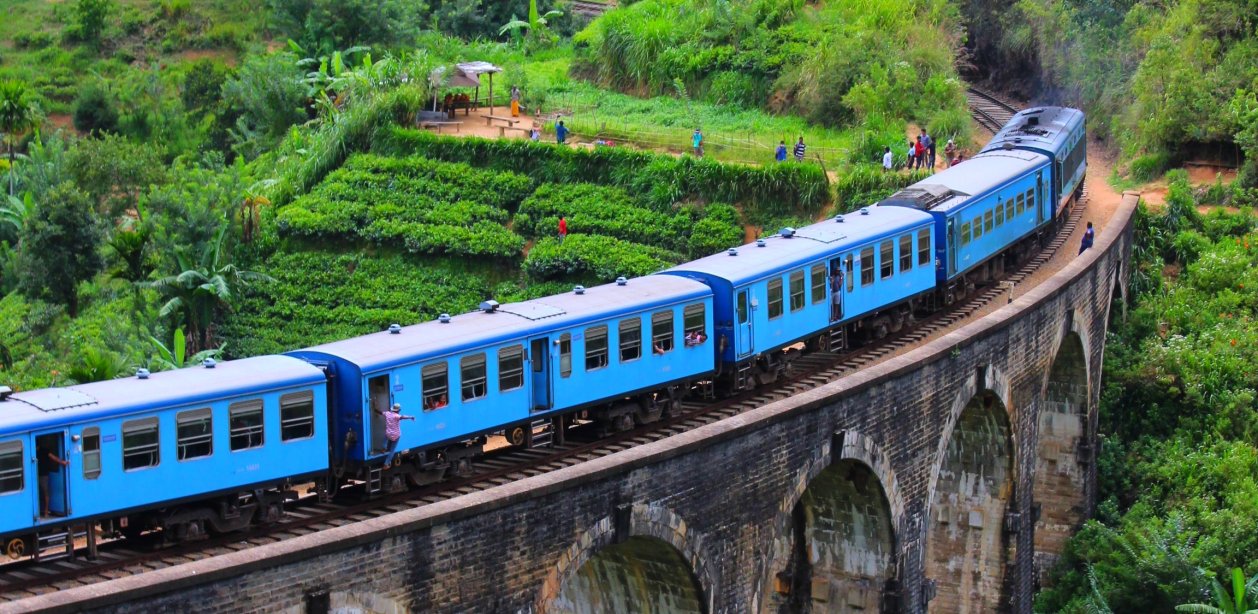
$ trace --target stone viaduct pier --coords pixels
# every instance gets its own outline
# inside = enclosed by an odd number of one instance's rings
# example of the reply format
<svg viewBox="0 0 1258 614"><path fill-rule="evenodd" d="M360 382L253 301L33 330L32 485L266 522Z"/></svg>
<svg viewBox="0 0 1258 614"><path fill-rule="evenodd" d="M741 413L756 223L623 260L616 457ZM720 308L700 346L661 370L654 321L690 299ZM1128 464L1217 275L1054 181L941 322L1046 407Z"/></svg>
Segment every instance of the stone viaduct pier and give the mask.
<svg viewBox="0 0 1258 614"><path fill-rule="evenodd" d="M1129 194L1090 250L1007 306L950 334L819 388L673 437L524 480L379 518L239 552L8 604L14 610L258 612L491 612L518 613L619 612L1029 612L1034 591L1044 572L1095 504L1096 412L1106 331L1114 296L1125 296L1136 196Z"/></svg>

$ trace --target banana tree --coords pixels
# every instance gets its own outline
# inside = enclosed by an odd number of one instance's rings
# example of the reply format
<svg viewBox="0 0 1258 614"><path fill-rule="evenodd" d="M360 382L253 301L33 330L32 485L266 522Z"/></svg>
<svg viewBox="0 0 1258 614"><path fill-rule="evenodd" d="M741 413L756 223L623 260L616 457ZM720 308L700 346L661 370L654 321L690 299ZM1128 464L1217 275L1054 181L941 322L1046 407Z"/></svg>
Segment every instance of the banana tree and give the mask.
<svg viewBox="0 0 1258 614"><path fill-rule="evenodd" d="M524 36L520 30L526 30L530 40L541 43L547 32L546 28L549 20L557 18L563 15L561 11L551 10L542 15L538 8L537 0L530 0L528 21L523 21L512 15L511 21L501 27L499 33L500 37L510 32L513 40L518 43L522 41Z"/></svg>
<svg viewBox="0 0 1258 614"><path fill-rule="evenodd" d="M1232 590L1230 595L1217 578L1212 579L1211 591L1215 599L1215 604L1186 604L1177 606L1175 611L1202 614L1258 614L1258 579L1258 574L1246 580L1241 568L1232 568Z"/></svg>
<svg viewBox="0 0 1258 614"><path fill-rule="evenodd" d="M151 358L149 362L150 368L155 371L180 369L201 364L208 358L219 359L225 348L225 344L198 352L185 360L186 354L186 338L182 328L177 328L173 335L171 346L167 347L163 342L152 336L148 337L156 350L156 355Z"/></svg>

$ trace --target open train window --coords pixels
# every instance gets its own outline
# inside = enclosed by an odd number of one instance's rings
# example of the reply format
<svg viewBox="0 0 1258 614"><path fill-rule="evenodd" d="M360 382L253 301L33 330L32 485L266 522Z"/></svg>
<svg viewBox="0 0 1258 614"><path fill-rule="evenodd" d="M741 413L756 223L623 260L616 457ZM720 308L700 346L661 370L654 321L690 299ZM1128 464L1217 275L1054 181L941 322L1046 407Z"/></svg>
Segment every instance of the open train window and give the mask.
<svg viewBox="0 0 1258 614"><path fill-rule="evenodd" d="M894 257L894 241L888 240L880 243L880 278L885 279L890 278L894 273L895 262Z"/></svg>
<svg viewBox="0 0 1258 614"><path fill-rule="evenodd" d="M15 440L0 443L0 493L18 492L24 489L24 465L23 442Z"/></svg>
<svg viewBox="0 0 1258 614"><path fill-rule="evenodd" d="M706 339L705 325L706 321L705 305L702 303L686 305L683 311L683 337L690 346L702 344Z"/></svg>
<svg viewBox="0 0 1258 614"><path fill-rule="evenodd" d="M1005 217L1004 212L1005 208L1003 203L998 203L994 210L995 218L995 226L998 227L1003 225Z"/></svg>
<svg viewBox="0 0 1258 614"><path fill-rule="evenodd" d="M122 426L123 452L123 470L133 470L156 466L160 463L160 447L158 435L158 419L154 417L124 422Z"/></svg>
<svg viewBox="0 0 1258 614"><path fill-rule="evenodd" d="M101 473L100 446L100 429L96 427L87 427L81 432L82 444L82 472L85 479L97 479Z"/></svg>
<svg viewBox="0 0 1258 614"><path fill-rule="evenodd" d="M930 233L929 229L919 230L917 235L918 253L918 265L928 265L931 261L931 248Z"/></svg>
<svg viewBox="0 0 1258 614"><path fill-rule="evenodd" d="M900 251L899 258L900 263L898 271L903 272L911 270L913 266L913 245L912 234L901 236L899 240L899 249Z"/></svg>
<svg viewBox="0 0 1258 614"><path fill-rule="evenodd" d="M560 375L565 378L570 376L572 372L572 361L571 356L572 352L571 333L565 333L560 336L559 343L559 357Z"/></svg>
<svg viewBox="0 0 1258 614"><path fill-rule="evenodd" d="M871 285L874 281L874 252L872 247L862 249L860 253L860 266L861 286Z"/></svg>
<svg viewBox="0 0 1258 614"><path fill-rule="evenodd" d="M177 459L181 461L210 456L213 450L212 439L212 413L210 408L204 408L177 413L176 418L177 434Z"/></svg>
<svg viewBox="0 0 1258 614"><path fill-rule="evenodd" d="M962 246L969 244L971 240L971 227L969 222L961 224L961 233L960 242Z"/></svg>
<svg viewBox="0 0 1258 614"><path fill-rule="evenodd" d="M608 365L608 328L605 324L585 329L585 371L591 371L603 368Z"/></svg>
<svg viewBox="0 0 1258 614"><path fill-rule="evenodd" d="M447 363L443 361L437 363L426 365L421 369L422 387L422 406L425 411L438 409L448 405L448 370Z"/></svg>
<svg viewBox="0 0 1258 614"><path fill-rule="evenodd" d="M826 297L826 285L825 264L817 264L812 266L810 271L811 277L811 302L815 304L824 301Z"/></svg>
<svg viewBox="0 0 1258 614"><path fill-rule="evenodd" d="M618 325L619 343L619 361L623 363L639 359L642 355L641 319L636 317L621 320Z"/></svg>
<svg viewBox="0 0 1258 614"><path fill-rule="evenodd" d="M236 403L229 406L230 429L230 444L231 450L236 451L256 448L264 446L264 427L263 402L260 398Z"/></svg>
<svg viewBox="0 0 1258 614"><path fill-rule="evenodd" d="M846 284L846 289L849 293L853 291L854 287L854 260L852 254L847 254L844 258L844 264Z"/></svg>
<svg viewBox="0 0 1258 614"><path fill-rule="evenodd" d="M498 353L499 379L499 392L522 388L524 384L523 346L516 345L508 347L501 348ZM543 359L540 357L535 358L539 361Z"/></svg>
<svg viewBox="0 0 1258 614"><path fill-rule="evenodd" d="M790 303L790 310L794 312L803 308L806 304L805 297L805 274L803 270L799 270L791 273L789 277Z"/></svg>
<svg viewBox="0 0 1258 614"><path fill-rule="evenodd" d="M462 401L467 402L486 397L487 391L487 380L486 357L485 352L463 357L460 361L461 373L461 393Z"/></svg>
<svg viewBox="0 0 1258 614"><path fill-rule="evenodd" d="M281 396L280 400L281 422L281 441L288 441L314 437L314 395L312 391L306 390Z"/></svg>
<svg viewBox="0 0 1258 614"><path fill-rule="evenodd" d="M774 319L783 315L783 291L782 287L783 283L779 277L769 281L767 286L768 298L768 319Z"/></svg>
<svg viewBox="0 0 1258 614"><path fill-rule="evenodd" d="M987 210L984 215L984 233L989 233L993 231L994 225L994 218L992 210Z"/></svg>
<svg viewBox="0 0 1258 614"><path fill-rule="evenodd" d="M663 354L670 351L674 348L674 341L675 337L673 323L674 319L674 315L672 311L662 311L652 314L652 336L653 352L657 354Z"/></svg>

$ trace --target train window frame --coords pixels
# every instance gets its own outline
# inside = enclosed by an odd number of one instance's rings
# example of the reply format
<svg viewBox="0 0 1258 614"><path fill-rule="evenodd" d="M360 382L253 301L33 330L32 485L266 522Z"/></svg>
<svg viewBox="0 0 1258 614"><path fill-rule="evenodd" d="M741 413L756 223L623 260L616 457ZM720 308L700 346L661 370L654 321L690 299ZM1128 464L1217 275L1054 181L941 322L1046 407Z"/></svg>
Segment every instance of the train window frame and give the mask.
<svg viewBox="0 0 1258 614"><path fill-rule="evenodd" d="M443 360L428 364L421 367L421 405L424 411L432 411L449 406L449 365ZM440 385L429 386L430 382Z"/></svg>
<svg viewBox="0 0 1258 614"><path fill-rule="evenodd" d="M773 320L781 317L784 312L783 285L783 280L779 277L768 281L767 285L768 307L768 319Z"/></svg>
<svg viewBox="0 0 1258 614"><path fill-rule="evenodd" d="M609 364L609 339L608 326L603 324L589 327L584 330L585 350L585 371L590 372L606 368Z"/></svg>
<svg viewBox="0 0 1258 614"><path fill-rule="evenodd" d="M826 299L826 267L824 263L817 263L810 268L811 282L811 303L816 304L822 302Z"/></svg>
<svg viewBox="0 0 1258 614"><path fill-rule="evenodd" d="M983 216L984 228L984 234L991 233L994 229L994 216L993 211L989 209L985 212Z"/></svg>
<svg viewBox="0 0 1258 614"><path fill-rule="evenodd" d="M178 412L175 417L176 429L176 458L177 462L193 461L213 456L213 413L211 408L206 407ZM199 433L185 433L185 427L195 423L204 423L204 429ZM205 446L204 451L190 455L188 450L199 451L201 446Z"/></svg>
<svg viewBox="0 0 1258 614"><path fill-rule="evenodd" d="M909 271L913 268L914 255L913 244L913 237L911 233L903 235L899 238L899 272L903 273Z"/></svg>
<svg viewBox="0 0 1258 614"><path fill-rule="evenodd" d="M929 229L923 229L918 231L917 238L918 265L922 266L926 266L930 264L932 258L931 253L931 238Z"/></svg>
<svg viewBox="0 0 1258 614"><path fill-rule="evenodd" d="M971 232L971 227L969 222L961 223L960 232L960 242L963 247L967 245L972 241Z"/></svg>
<svg viewBox="0 0 1258 614"><path fill-rule="evenodd" d="M982 214L974 218L971 223L972 235L972 240L977 241L984 235Z"/></svg>
<svg viewBox="0 0 1258 614"><path fill-rule="evenodd" d="M461 403L467 403L488 397L487 357L484 351L475 354L467 355L460 358L460 373Z"/></svg>
<svg viewBox="0 0 1258 614"><path fill-rule="evenodd" d="M559 351L559 370L561 378L567 378L571 376L572 372L572 338L570 333L562 333L558 341Z"/></svg>
<svg viewBox="0 0 1258 614"><path fill-rule="evenodd" d="M874 283L874 248L870 246L861 250L859 256L861 284L862 287L869 286Z"/></svg>
<svg viewBox="0 0 1258 614"><path fill-rule="evenodd" d="M499 376L499 392L505 392L524 388L524 345L516 344L500 348L497 353Z"/></svg>
<svg viewBox="0 0 1258 614"><path fill-rule="evenodd" d="M1004 210L1005 214L1004 216L1006 220L1012 222L1014 218L1015 214L1015 206L1014 199L1007 199L1004 204Z"/></svg>
<svg viewBox="0 0 1258 614"><path fill-rule="evenodd" d="M654 354L661 355L673 350L675 346L674 314L672 310L653 312L651 319L651 337Z"/></svg>
<svg viewBox="0 0 1258 614"><path fill-rule="evenodd" d="M140 471L160 466L160 449L159 422L157 416L152 416L123 422L121 430L122 436L122 450L121 459L124 472ZM138 444L128 441L128 438L137 434L151 434L152 442L143 442ZM143 455L151 455L151 462L147 464L137 464L129 466L128 461ZM136 447L144 448L137 452ZM147 449L151 448L151 452Z"/></svg>
<svg viewBox="0 0 1258 614"><path fill-rule="evenodd" d="M1035 204L1035 191L1032 187L1032 189L1028 189L1025 193L1027 206L1028 209L1034 209L1036 205Z"/></svg>
<svg viewBox="0 0 1258 614"><path fill-rule="evenodd" d="M706 328L706 305L702 303L694 303L683 307L683 337L686 341L686 346L691 347L701 345L707 341Z"/></svg>
<svg viewBox="0 0 1258 614"><path fill-rule="evenodd" d="M736 316L738 324L747 324L750 320L749 290L744 289L735 290L736 300Z"/></svg>
<svg viewBox="0 0 1258 614"><path fill-rule="evenodd" d="M286 442L297 441L314 437L315 433L314 404L315 398L312 390L304 390L282 394L279 400L280 410L280 419L281 441ZM298 428L305 429L298 432Z"/></svg>
<svg viewBox="0 0 1258 614"><path fill-rule="evenodd" d="M880 242L879 247L879 278L885 280L893 276L895 271L895 241L891 240L885 240Z"/></svg>
<svg viewBox="0 0 1258 614"><path fill-rule="evenodd" d="M262 399L250 399L230 404L228 408L229 418L229 446L232 452L239 452L258 449L265 446L265 406ZM255 414L258 419L257 424L249 424L238 426L236 421L252 418ZM257 435L257 442L253 444L255 435ZM242 443L248 445L238 445Z"/></svg>
<svg viewBox="0 0 1258 614"><path fill-rule="evenodd" d="M625 363L634 361L642 358L642 323L640 317L634 317L623 319L618 322L618 341L619 363Z"/></svg>
<svg viewBox="0 0 1258 614"><path fill-rule="evenodd" d="M1015 196L1016 204L1016 209L1017 215L1022 215L1026 211L1025 194L1020 193Z"/></svg>
<svg viewBox="0 0 1258 614"><path fill-rule="evenodd" d="M1003 203L998 202L998 203L994 209L995 217L995 227L999 227L1003 225L1005 217L1004 212L1005 208Z"/></svg>
<svg viewBox="0 0 1258 614"><path fill-rule="evenodd" d="M808 304L805 298L805 271L801 269L796 271L791 272L788 277L789 283L789 309L793 313L802 309Z"/></svg>
<svg viewBox="0 0 1258 614"><path fill-rule="evenodd" d="M21 492L26 489L25 476L26 461L24 453L25 443L21 440L16 439L0 442L0 495L4 495ZM6 467L6 461L16 460L12 467ZM12 487L8 484L16 480L16 487Z"/></svg>
<svg viewBox="0 0 1258 614"><path fill-rule="evenodd" d="M81 433L81 462L84 479L97 479L102 474L100 440L100 427L85 427Z"/></svg>

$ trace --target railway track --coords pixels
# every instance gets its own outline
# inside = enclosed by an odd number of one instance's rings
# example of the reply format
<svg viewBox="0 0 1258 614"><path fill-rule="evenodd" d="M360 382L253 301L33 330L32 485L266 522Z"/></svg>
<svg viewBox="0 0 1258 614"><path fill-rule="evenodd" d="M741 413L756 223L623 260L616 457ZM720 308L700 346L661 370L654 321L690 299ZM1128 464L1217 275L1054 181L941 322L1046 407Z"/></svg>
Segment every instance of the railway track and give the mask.
<svg viewBox="0 0 1258 614"><path fill-rule="evenodd" d="M997 133L1019 110L1015 107L991 94L973 87L968 87L966 93L967 101L970 108L972 117L981 125L993 134Z"/></svg>
<svg viewBox="0 0 1258 614"><path fill-rule="evenodd" d="M815 352L797 359L793 375L771 386L716 401L683 403L674 416L602 439L595 438L591 425L568 430L565 442L551 447L528 449L510 448L492 451L474 464L471 476L364 502L350 492L341 500L321 504L313 495L290 503L282 520L268 527L164 548L157 547L158 535L147 534L136 540L117 540L101 543L97 560L66 556L16 562L0 567L0 602L10 602L33 596L124 577L254 547L429 504L571 466L681 433L826 384L920 342L971 316L1008 293L1047 262L1069 238L1086 208L1087 188L1056 234L1039 253L999 282L981 287L960 303L883 340L846 353Z"/></svg>

